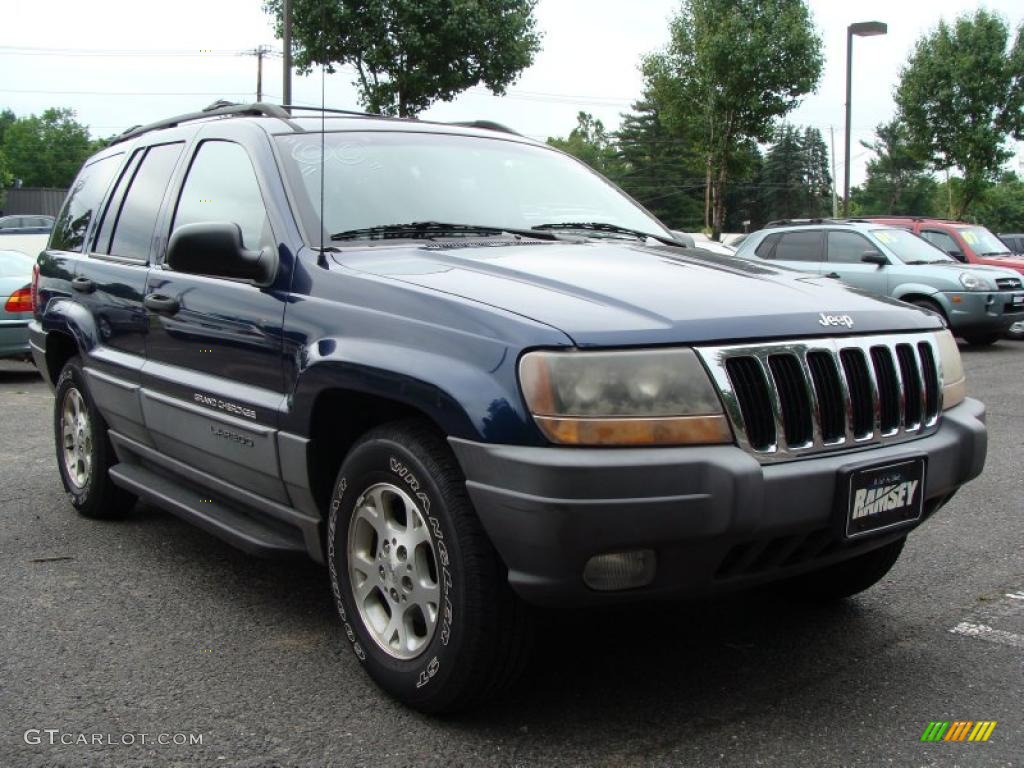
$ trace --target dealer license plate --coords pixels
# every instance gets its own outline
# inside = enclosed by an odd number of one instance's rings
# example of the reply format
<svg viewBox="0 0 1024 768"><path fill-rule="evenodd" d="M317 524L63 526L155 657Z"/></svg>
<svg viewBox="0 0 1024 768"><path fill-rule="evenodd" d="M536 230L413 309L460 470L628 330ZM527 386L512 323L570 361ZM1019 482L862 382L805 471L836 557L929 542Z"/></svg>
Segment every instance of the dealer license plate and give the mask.
<svg viewBox="0 0 1024 768"><path fill-rule="evenodd" d="M872 533L919 520L922 516L925 487L925 459L920 456L887 464L855 469L847 475L846 537L855 537Z"/></svg>

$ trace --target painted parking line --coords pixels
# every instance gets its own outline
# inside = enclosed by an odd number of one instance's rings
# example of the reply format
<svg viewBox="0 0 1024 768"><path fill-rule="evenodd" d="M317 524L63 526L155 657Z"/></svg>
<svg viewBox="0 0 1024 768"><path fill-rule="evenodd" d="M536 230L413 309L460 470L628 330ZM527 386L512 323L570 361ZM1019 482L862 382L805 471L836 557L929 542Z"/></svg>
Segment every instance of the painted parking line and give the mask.
<svg viewBox="0 0 1024 768"><path fill-rule="evenodd" d="M1024 635L998 627L1007 620L1012 622L1024 613L1024 589L1004 592L1003 599L995 602L961 621L949 630L951 633L986 641L1017 649L1024 649Z"/></svg>

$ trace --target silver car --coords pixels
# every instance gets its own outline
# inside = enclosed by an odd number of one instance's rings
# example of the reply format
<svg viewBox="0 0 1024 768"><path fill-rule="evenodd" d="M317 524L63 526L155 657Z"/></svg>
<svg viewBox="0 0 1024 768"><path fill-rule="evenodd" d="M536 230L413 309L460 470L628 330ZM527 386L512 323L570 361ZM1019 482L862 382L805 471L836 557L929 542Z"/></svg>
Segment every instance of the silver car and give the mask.
<svg viewBox="0 0 1024 768"><path fill-rule="evenodd" d="M925 240L904 229L876 223L838 220L814 220L806 222L789 222L772 225L747 237L738 248L737 256L769 260L776 265L836 279L872 295L898 299L938 313L944 317L953 333L973 345L989 345L1003 337L1011 326L1024 320L1024 290L1019 272L994 266L961 264Z"/></svg>
<svg viewBox="0 0 1024 768"><path fill-rule="evenodd" d="M31 282L34 259L19 251L9 250L0 250L0 358L8 358L15 357L29 359L30 355L28 331L28 323L32 316Z"/></svg>

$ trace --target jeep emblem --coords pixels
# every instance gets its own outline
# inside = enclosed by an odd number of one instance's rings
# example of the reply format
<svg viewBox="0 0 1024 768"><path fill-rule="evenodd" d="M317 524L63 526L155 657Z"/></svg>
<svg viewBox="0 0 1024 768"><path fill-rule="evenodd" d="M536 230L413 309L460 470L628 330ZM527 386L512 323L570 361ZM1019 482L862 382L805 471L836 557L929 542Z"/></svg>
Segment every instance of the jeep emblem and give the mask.
<svg viewBox="0 0 1024 768"><path fill-rule="evenodd" d="M848 315L838 315L819 313L819 324L826 327L843 326L851 329L854 325L854 320Z"/></svg>

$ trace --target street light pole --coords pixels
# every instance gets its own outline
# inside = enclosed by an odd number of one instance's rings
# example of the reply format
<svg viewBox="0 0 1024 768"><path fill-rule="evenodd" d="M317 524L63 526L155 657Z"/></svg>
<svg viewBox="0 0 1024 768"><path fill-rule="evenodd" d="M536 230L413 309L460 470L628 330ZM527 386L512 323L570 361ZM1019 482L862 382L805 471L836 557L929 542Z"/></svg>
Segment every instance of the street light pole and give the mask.
<svg viewBox="0 0 1024 768"><path fill-rule="evenodd" d="M291 33L292 16L291 11L291 0L283 0L283 17L282 22L283 32L282 36L283 46L283 72L282 95L282 104L289 106L292 102L291 82L292 66Z"/></svg>
<svg viewBox="0 0 1024 768"><path fill-rule="evenodd" d="M887 24L875 21L850 24L847 29L846 91L845 118L845 131L844 142L845 146L844 165L843 216L849 216L849 197L851 153L851 107L852 85L852 45L854 36L870 36L883 35L887 33Z"/></svg>

